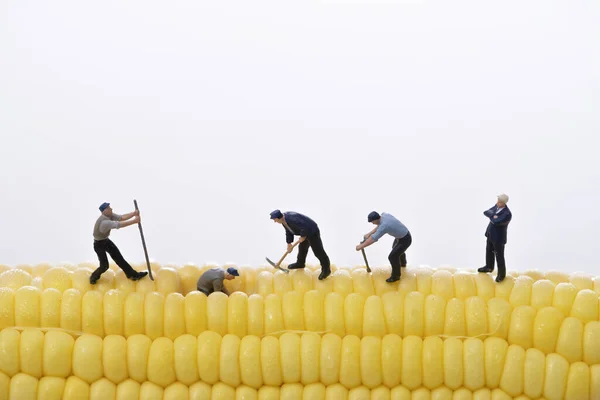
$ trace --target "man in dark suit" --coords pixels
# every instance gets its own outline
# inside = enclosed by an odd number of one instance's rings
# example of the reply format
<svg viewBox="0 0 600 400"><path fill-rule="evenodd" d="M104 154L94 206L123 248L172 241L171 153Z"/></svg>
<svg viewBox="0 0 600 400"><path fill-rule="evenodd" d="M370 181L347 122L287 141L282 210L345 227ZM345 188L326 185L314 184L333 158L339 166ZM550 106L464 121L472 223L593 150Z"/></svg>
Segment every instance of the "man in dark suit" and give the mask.
<svg viewBox="0 0 600 400"><path fill-rule="evenodd" d="M507 228L512 218L512 214L510 210L506 205L509 198L507 194L500 194L495 205L483 213L490 221L486 230L485 235L487 237L486 254L486 265L478 270L478 272L488 273L493 272L495 260L498 265L498 273L496 278L496 282L500 282L504 280L506 274L506 270L504 254L504 248L507 241Z"/></svg>
<svg viewBox="0 0 600 400"><path fill-rule="evenodd" d="M294 236L300 236L300 241L296 263L290 264L287 269L300 269L305 268L305 262L309 247L311 248L315 256L319 259L321 266L321 272L318 278L320 280L326 279L331 273L330 260L324 249L320 234L320 230L317 224L310 218L302 214L290 211L282 213L280 210L274 210L270 215L271 219L284 226L288 251L291 251Z"/></svg>

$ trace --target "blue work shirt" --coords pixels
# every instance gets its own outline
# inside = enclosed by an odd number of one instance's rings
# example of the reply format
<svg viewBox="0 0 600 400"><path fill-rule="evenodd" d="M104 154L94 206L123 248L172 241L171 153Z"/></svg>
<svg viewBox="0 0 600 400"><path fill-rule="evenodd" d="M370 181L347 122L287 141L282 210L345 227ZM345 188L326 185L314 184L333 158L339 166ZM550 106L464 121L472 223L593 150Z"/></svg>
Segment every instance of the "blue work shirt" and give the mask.
<svg viewBox="0 0 600 400"><path fill-rule="evenodd" d="M409 231L406 226L393 216L385 212L381 214L380 223L377 229L371 237L375 242L379 240L386 233L396 238L402 238L407 235Z"/></svg>
<svg viewBox="0 0 600 400"><path fill-rule="evenodd" d="M320 233L318 226L313 220L306 216L302 214L290 211L283 213L286 222L289 227L293 232L291 232L286 228L284 223L284 228L286 232L286 243L292 243L295 234L303 237L315 235Z"/></svg>

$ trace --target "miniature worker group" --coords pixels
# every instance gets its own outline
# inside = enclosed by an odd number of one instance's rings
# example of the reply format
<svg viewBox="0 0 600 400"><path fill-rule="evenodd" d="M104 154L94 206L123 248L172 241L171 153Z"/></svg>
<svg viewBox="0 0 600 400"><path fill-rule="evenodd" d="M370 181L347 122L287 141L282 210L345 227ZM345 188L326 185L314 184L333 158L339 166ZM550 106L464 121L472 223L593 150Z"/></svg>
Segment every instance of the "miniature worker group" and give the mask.
<svg viewBox="0 0 600 400"><path fill-rule="evenodd" d="M283 225L288 251L292 250L294 237L299 235L297 261L287 266L291 270L304 268L309 247L320 263L321 271L318 280L325 280L331 273L330 260L323 246L320 229L316 222L307 216L293 211L282 212L274 209L270 214L271 221ZM109 239L110 231L140 223L139 211L121 215L114 213L109 203L103 203L99 208L101 214L94 227L94 248L99 260L99 267L90 275L90 283L94 285L109 266L107 252L129 279L138 280L146 276L147 272L136 272L125 260L116 245ZM393 283L401 279L401 269L407 266L406 250L412 245L412 237L408 228L390 213L371 211L366 220L376 226L363 236L363 240L356 247L357 252L377 242L386 234L394 238L388 258L392 271L386 282ZM505 194L499 194L495 205L482 213L489 221L484 234L487 239L485 265L477 270L484 274L493 272L497 262L498 272L495 282L502 282L506 275L504 248L507 241L507 228L513 216L507 205L509 197ZM240 274L236 268L231 267L226 269L214 268L203 273L197 284L197 289L207 295L217 291L229 294L223 284L224 280L234 279Z"/></svg>

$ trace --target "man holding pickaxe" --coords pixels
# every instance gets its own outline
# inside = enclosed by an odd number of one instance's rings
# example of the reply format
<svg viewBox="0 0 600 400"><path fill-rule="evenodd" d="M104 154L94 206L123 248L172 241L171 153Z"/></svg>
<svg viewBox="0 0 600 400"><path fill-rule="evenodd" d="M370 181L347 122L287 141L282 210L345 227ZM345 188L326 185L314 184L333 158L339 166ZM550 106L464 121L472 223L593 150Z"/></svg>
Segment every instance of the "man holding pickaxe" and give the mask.
<svg viewBox="0 0 600 400"><path fill-rule="evenodd" d="M320 235L320 231L318 226L313 220L306 216L299 213L289 211L284 213L279 210L274 210L270 215L271 219L275 222L283 225L286 233L286 241L289 253L293 248L292 242L295 235L300 236L298 253L296 263L290 264L287 269L298 269L305 268L305 262L309 247L311 247L314 254L319 260L321 265L321 272L318 279L323 280L327 278L331 273L329 258L324 249Z"/></svg>
<svg viewBox="0 0 600 400"><path fill-rule="evenodd" d="M401 222L389 213L382 213L381 215L375 211L368 214L368 222L372 223L377 226L363 237L365 240L355 247L359 251L372 244L378 241L383 235L388 234L395 238L388 258L392 267L392 271L391 275L386 281L390 283L400 280L401 274L401 267L406 267L406 257L405 252L412 243L412 237L407 227Z"/></svg>

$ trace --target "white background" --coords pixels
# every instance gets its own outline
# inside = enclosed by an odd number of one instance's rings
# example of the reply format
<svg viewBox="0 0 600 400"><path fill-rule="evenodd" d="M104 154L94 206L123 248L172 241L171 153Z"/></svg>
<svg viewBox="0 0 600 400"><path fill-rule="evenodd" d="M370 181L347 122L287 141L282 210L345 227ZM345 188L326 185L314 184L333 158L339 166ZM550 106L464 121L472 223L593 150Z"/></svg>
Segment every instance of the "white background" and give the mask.
<svg viewBox="0 0 600 400"><path fill-rule="evenodd" d="M484 262L486 218L481 213L495 203L497 193L508 192L514 218L509 228L506 254L508 269L584 271L599 275L600 117L600 5L599 1L418 2L414 1L140 1L60 1L5 0L0 3L0 263L9 264L94 260L92 230L101 202L110 200L116 212L132 211L134 197L139 201L150 258L163 262L263 264L265 255L277 259L285 252L284 229L268 219L274 208L303 212L319 223L325 247L334 265L362 264L362 255L353 248L372 227L365 219L370 210L390 212L406 224L414 236L408 255L409 265L480 267ZM138 229L134 226L110 234L130 262L144 260ZM392 241L389 236L366 250L371 265L385 265Z"/></svg>

